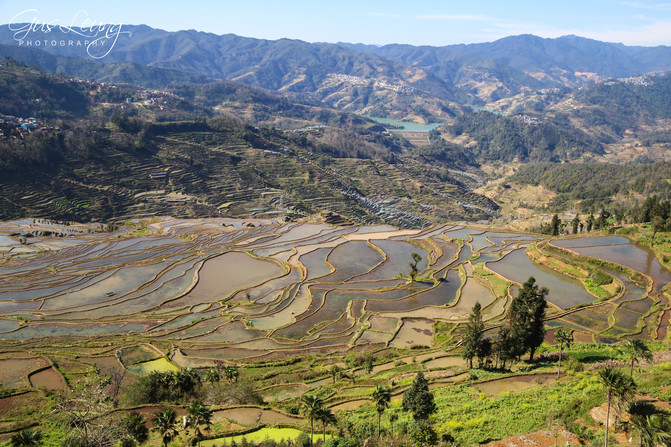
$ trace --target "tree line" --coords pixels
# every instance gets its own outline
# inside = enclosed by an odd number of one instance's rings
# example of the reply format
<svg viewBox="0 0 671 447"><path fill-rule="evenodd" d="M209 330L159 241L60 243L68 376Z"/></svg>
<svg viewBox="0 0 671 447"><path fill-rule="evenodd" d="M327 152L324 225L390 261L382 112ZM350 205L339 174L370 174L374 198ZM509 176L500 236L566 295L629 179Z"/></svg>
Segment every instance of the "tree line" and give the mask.
<svg viewBox="0 0 671 447"><path fill-rule="evenodd" d="M497 335L494 339L485 337L484 332L485 327L482 316L482 309L480 303L475 304L469 317L462 341L462 356L472 368L474 358L477 358L481 367L491 366L490 356L494 355L495 361L494 367L504 369L508 363L521 358L525 353L529 353L529 360L533 359L536 350L544 340L545 334L544 318L546 314L548 289L537 285L535 278L531 277L522 286L517 296L512 301L504 322L499 329Z"/></svg>

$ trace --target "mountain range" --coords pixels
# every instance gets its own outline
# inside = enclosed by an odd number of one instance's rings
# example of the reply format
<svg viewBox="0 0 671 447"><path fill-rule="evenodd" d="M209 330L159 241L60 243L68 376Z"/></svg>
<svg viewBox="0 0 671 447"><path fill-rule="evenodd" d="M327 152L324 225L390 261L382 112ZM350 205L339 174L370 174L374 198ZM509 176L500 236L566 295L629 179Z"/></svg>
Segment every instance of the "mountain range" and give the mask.
<svg viewBox="0 0 671 447"><path fill-rule="evenodd" d="M515 35L492 43L441 47L312 43L284 39L273 41L189 31L172 33L143 26L128 26L133 36L123 36L102 61L87 56L82 48L66 45L18 45L8 27L0 27L0 55L11 59L0 63L0 113L5 115L0 142L1 219L30 215L78 220L116 220L140 215L169 214L185 217L208 215L286 215L290 218L330 213L356 223L382 222L416 228L435 221L490 219L500 215L500 204L515 215L537 212L529 207L543 191L523 186L511 189L508 183L545 184L568 197L578 185L535 178L533 165L516 178L512 174L529 163L638 162L669 159L671 144L671 77L663 74L671 68L670 47L629 47L570 36L554 39ZM373 123L371 116L444 124L433 131L406 140L393 125ZM597 204L608 206L613 198L590 195L585 211ZM31 117L37 118L41 132L24 132L19 129ZM646 196L658 190L658 182L639 181ZM168 172L168 182L158 183L150 176ZM628 207L635 198L622 196ZM605 190L600 182L591 191ZM568 167L557 176L567 178ZM226 125L216 120L224 114Z"/></svg>
<svg viewBox="0 0 671 447"><path fill-rule="evenodd" d="M170 32L145 26L124 25L124 30L132 35L121 35L102 62L115 64L115 69L95 70L99 63L89 58L86 70L98 80L107 79L119 82L129 78L128 72L139 66L168 70L148 77L155 87L187 82L204 82L206 78L232 80L278 92L307 94L336 108L359 113L421 121L449 119L462 112L464 105L483 105L524 92L531 92L546 88L576 87L592 81L608 78L619 78L671 70L671 46L642 47L603 42L574 36L546 39L530 35L511 36L489 43L437 47L427 46L395 45L376 46L344 43L310 43L291 39L270 40L256 39L229 34L219 35L191 30ZM81 47L64 45L19 46L8 25L0 29L0 53L27 62L36 62L40 69L76 75L85 70L72 59L56 61L37 55L35 48L57 56L87 58ZM54 28L48 38L53 42L73 38Z"/></svg>

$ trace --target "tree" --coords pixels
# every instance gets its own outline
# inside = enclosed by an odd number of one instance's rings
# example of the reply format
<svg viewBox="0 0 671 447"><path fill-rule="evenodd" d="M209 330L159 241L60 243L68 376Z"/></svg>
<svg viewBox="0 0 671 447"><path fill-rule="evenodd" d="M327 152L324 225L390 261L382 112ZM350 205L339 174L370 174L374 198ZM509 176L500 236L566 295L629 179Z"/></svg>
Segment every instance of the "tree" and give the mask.
<svg viewBox="0 0 671 447"><path fill-rule="evenodd" d="M105 390L110 397L114 408L118 407L119 401L123 387L123 383L125 378L126 370L121 368L116 370L109 374L109 383Z"/></svg>
<svg viewBox="0 0 671 447"><path fill-rule="evenodd" d="M544 320L547 307L546 297L549 292L547 288L538 288L535 282L535 278L530 277L523 285L519 292L517 297L513 300L507 316L507 324L510 329L510 335L520 349L515 353L519 355L529 350L529 360L532 361L536 348L543 342L545 335Z"/></svg>
<svg viewBox="0 0 671 447"><path fill-rule="evenodd" d="M122 419L121 424L123 432L122 447L130 447L142 444L148 440L149 436L149 431L145 424L145 420L144 416L136 412L133 412L128 414Z"/></svg>
<svg viewBox="0 0 671 447"><path fill-rule="evenodd" d="M38 446L42 444L43 435L41 431L31 428L27 428L12 436L10 443L12 447L25 447Z"/></svg>
<svg viewBox="0 0 671 447"><path fill-rule="evenodd" d="M331 374L333 382L333 384L335 384L339 375L341 374L342 370L338 365L332 365L329 371L330 375Z"/></svg>
<svg viewBox="0 0 671 447"><path fill-rule="evenodd" d="M178 394L183 397L193 393L200 384L200 377L195 369L191 368L184 368L176 372L173 377L174 382L173 385Z"/></svg>
<svg viewBox="0 0 671 447"><path fill-rule="evenodd" d="M622 400L626 399L627 396L633 392L634 384L631 378L626 376L620 371L607 366L598 371L599 379L607 391L607 411L605 425L606 429L605 436L605 442L604 446L608 447L609 425L610 409L613 396Z"/></svg>
<svg viewBox="0 0 671 447"><path fill-rule="evenodd" d="M159 432L162 438L162 443L164 447L167 447L171 440L175 438L178 434L177 427L177 415L174 409L170 408L165 408L154 415L153 422L155 431Z"/></svg>
<svg viewBox="0 0 671 447"><path fill-rule="evenodd" d="M412 427L410 431L410 435L414 442L418 445L435 445L438 441L438 436L436 432L428 420L418 420Z"/></svg>
<svg viewBox="0 0 671 447"><path fill-rule="evenodd" d="M558 214L554 214L552 218L551 223L551 233L554 237L555 236L559 235L561 226L561 221L559 218Z"/></svg>
<svg viewBox="0 0 671 447"><path fill-rule="evenodd" d="M594 226L595 222L595 219L593 214L590 214L587 219L586 222L586 231L589 232L591 231Z"/></svg>
<svg viewBox="0 0 671 447"><path fill-rule="evenodd" d="M469 368L473 368L472 358L476 356L480 350L483 339L484 322L483 322L480 303L476 302L472 309L466 328L464 338L462 344L462 358L469 361Z"/></svg>
<svg viewBox="0 0 671 447"><path fill-rule="evenodd" d="M411 254L413 261L409 262L408 263L411 269L409 275L412 281L414 282L418 273L418 269L417 264L422 261L422 256L415 252L411 253Z"/></svg>
<svg viewBox="0 0 671 447"><path fill-rule="evenodd" d="M580 223L580 219L579 214L576 214L576 215L572 221L572 234L577 234L581 221Z"/></svg>
<svg viewBox="0 0 671 447"><path fill-rule="evenodd" d="M572 334L562 328L561 328L556 331L555 335L555 339L559 346L560 351L559 356L557 376L557 379L559 379L560 375L562 355L564 347L569 348L572 342Z"/></svg>
<svg viewBox="0 0 671 447"><path fill-rule="evenodd" d="M314 442L313 438L314 436L314 421L319 415L320 410L323 406L323 401L321 397L317 395L311 394L303 394L301 398L302 404L303 413L308 417L310 421L311 437L311 446Z"/></svg>
<svg viewBox="0 0 671 447"><path fill-rule="evenodd" d="M382 385L377 385L375 389L372 394L372 399L375 404L378 415L378 439L381 435L381 416L384 411L389 407L391 398L391 392L388 386Z"/></svg>
<svg viewBox="0 0 671 447"><path fill-rule="evenodd" d="M494 348L494 353L496 356L496 364L497 368L505 369L508 361L512 360L522 354L519 343L513 338L510 326L506 323L501 327Z"/></svg>
<svg viewBox="0 0 671 447"><path fill-rule="evenodd" d="M630 421L639 434L641 447L648 447L667 446L671 440L671 425L668 418L665 414L661 413L655 406L648 402L634 401L629 405L628 410L630 417Z"/></svg>
<svg viewBox="0 0 671 447"><path fill-rule="evenodd" d="M437 408L435 403L433 394L429 390L428 383L421 371L418 372L412 385L404 394L402 404L403 411L409 411L413 412L413 417L415 421L426 420L432 414L436 412Z"/></svg>
<svg viewBox="0 0 671 447"><path fill-rule="evenodd" d="M221 380L221 376L220 375L215 368L211 368L206 372L205 376L205 380L209 382L211 384L213 384L220 381Z"/></svg>
<svg viewBox="0 0 671 447"><path fill-rule="evenodd" d="M195 432L195 438L199 445L202 438L202 434L200 430L200 426L205 425L205 430L209 430L211 424L212 412L208 407L199 402L192 402L187 409L188 413L187 418L187 425L193 427Z"/></svg>
<svg viewBox="0 0 671 447"><path fill-rule="evenodd" d="M646 447L668 446L671 440L671 425L667 417L659 413L657 413L646 417Z"/></svg>
<svg viewBox="0 0 671 447"><path fill-rule="evenodd" d="M608 222L607 221L610 217L610 213L608 212L603 208L602 208L599 216L596 220L594 224L595 228L597 229L601 229L606 227Z"/></svg>
<svg viewBox="0 0 671 447"><path fill-rule="evenodd" d="M487 338L482 338L478 346L476 351L476 355L478 358L479 367L481 368L485 362L486 359L491 355L492 351L492 341Z"/></svg>
<svg viewBox="0 0 671 447"><path fill-rule="evenodd" d="M71 384L71 389L62 390L56 397L56 410L67 419L67 423L77 432L84 444L91 444L100 439L108 439L112 434L109 425L109 420L97 417L108 412L112 407L111 400L105 391L109 383L109 378L100 376L96 374L89 374Z"/></svg>
<svg viewBox="0 0 671 447"><path fill-rule="evenodd" d="M372 373L372 372L374 368L374 361L372 357L367 357L364 361L364 367L366 371L368 374Z"/></svg>
<svg viewBox="0 0 671 447"><path fill-rule="evenodd" d="M235 366L225 366L223 369L223 374L227 379L228 380L232 382L236 382L239 376L239 368Z"/></svg>
<svg viewBox="0 0 671 447"><path fill-rule="evenodd" d="M398 420L398 416L396 413L392 413L389 415L390 431L391 436L393 439L393 432L394 422Z"/></svg>
<svg viewBox="0 0 671 447"><path fill-rule="evenodd" d="M662 231L665 227L665 222L663 218L658 215L653 217L652 222L653 235L651 241L651 245L654 245L654 241L657 233L658 232Z"/></svg>
<svg viewBox="0 0 671 447"><path fill-rule="evenodd" d="M644 340L636 339L630 339L625 342L625 347L630 350L630 358L631 362L630 371L630 377L633 377L633 372L634 364L638 362L640 358L644 359L649 362L652 361L652 354L649 349Z"/></svg>
<svg viewBox="0 0 671 447"><path fill-rule="evenodd" d="M331 409L327 407L321 406L318 410L316 416L316 420L322 423L323 433L323 442L327 441L326 440L325 436L326 434L326 429L327 425L332 424L337 424L337 420Z"/></svg>

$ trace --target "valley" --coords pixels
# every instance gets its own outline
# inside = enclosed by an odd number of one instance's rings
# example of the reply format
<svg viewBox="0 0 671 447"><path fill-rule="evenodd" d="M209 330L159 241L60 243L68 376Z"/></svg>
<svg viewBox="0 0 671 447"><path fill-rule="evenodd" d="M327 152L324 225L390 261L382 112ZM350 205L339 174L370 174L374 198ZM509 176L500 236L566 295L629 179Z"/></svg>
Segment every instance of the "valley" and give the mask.
<svg viewBox="0 0 671 447"><path fill-rule="evenodd" d="M645 229L638 237L608 236L549 239L544 235L440 224L417 230L404 230L386 225L362 226L334 226L321 223L287 223L265 220L151 218L130 221L118 229L27 219L1 224L0 257L0 380L9 400L29 399L47 406L41 393L61 392L93 368L123 379L126 387L148 375L193 370L203 374L213 367L235 367L266 406L243 407L255 415L245 419L232 400L205 397L214 407L215 437L276 424L300 428L303 421L295 415L302 394L320 394L337 415L353 421L367 413L368 395L376 384L390 382L397 398L417 371L424 371L437 398L454 400L452 383L502 402L515 397L495 390L509 390L506 380L520 381L517 390L541 383L535 394L576 386L572 377L554 385L553 360L514 366L514 379L505 372L470 372L458 354L473 305L480 302L487 337L495 338L514 296L530 275L549 289L546 342L540 352L554 352L553 337L558 329L569 330L581 349L601 349L627 339L645 339L661 345L667 338L671 304L667 289L671 274L646 244ZM512 436L520 431L495 424L463 431L464 443L491 436ZM17 407L0 421L10 433L32 423L28 412L16 420ZM449 415L439 430L456 434L449 420ZM411 274L412 254L418 254L417 273ZM126 393L124 406L142 403ZM545 425L541 420L524 427L534 431ZM215 383L202 386L202 393L215 392ZM655 250L669 251L666 238ZM128 411L108 409L110 418ZM151 405L139 408L151 414L157 410ZM597 271L605 272L605 279L594 280Z"/></svg>
<svg viewBox="0 0 671 447"><path fill-rule="evenodd" d="M432 46L313 43L294 39L273 40L131 25L103 60L83 59L75 46L18 46L9 27L0 27L0 306L0 444L72 446L209 446L230 445L356 447L428 445L609 445L651 445L667 445L645 438L655 423L669 434L671 281L671 49L606 43L574 36L546 39L524 34L478 44ZM616 390L606 375L621 381Z"/></svg>

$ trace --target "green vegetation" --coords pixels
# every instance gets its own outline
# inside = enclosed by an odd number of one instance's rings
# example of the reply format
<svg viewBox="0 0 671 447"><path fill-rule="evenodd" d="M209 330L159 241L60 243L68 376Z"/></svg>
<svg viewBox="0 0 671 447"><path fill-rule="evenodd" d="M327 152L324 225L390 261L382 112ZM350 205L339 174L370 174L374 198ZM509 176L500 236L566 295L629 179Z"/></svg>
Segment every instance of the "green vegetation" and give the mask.
<svg viewBox="0 0 671 447"><path fill-rule="evenodd" d="M642 339L668 339L668 290L657 292L643 273L548 245L542 235L489 233L443 224L410 236L411 249L397 236L366 258L366 230L350 223L387 223L406 228L426 228L431 223L497 217L498 206L481 188L489 180L500 182L499 191L539 184L557 196L510 212L543 209L539 232L558 237L599 231L622 234L651 247L663 265L671 265L671 170L668 162L649 163L647 156L663 157L670 140L668 86L666 77L638 85L612 80L576 90L540 91L546 83L530 78L531 68L472 60L472 56L425 57L447 61L419 70L418 55L434 53L425 47L410 56L404 48L378 50L397 63L345 47L294 42L255 42L238 62L215 43L234 38L230 36L194 36L206 53L218 55L217 65L195 57L189 48L177 48L176 68L216 70L209 75L242 79L257 87L125 63L96 66L67 58L11 49L42 67L54 66L97 78L133 80L144 85L172 86L169 92L50 75L6 59L0 68L0 94L6 113L19 116L0 123L0 220L27 217L116 223L82 227L63 223L61 232L43 229L44 219L25 221L19 231L2 233L10 254L3 257L0 435L11 445L217 445L223 442L343 447L438 444L472 445L561 426L592 446L610 440L609 418L620 418L613 429L622 433L623 423L643 446L668 442L669 416L653 404L670 397L670 367L664 342L646 343ZM485 265L503 261L509 252L526 248L530 258L558 273L577 278L599 301L553 311L547 318L547 290L530 278L510 297L512 281L493 273ZM349 111L451 121L414 141L417 148L384 126L350 113L329 108L321 99ZM263 278L257 265L217 264L230 253L245 252L256 261L281 266L277 275ZM461 113L452 101L493 102L508 115L485 112ZM496 89L478 91L472 71L487 68ZM629 281L600 268L615 268L644 289L633 298L622 288ZM646 406L630 402L635 379L637 392L654 402ZM184 223L180 217L245 217L245 222L216 218ZM635 160L633 164L577 163L578 160ZM155 43L137 42L150 55L162 53ZM607 402L605 422L589 411ZM451 66L470 58L469 67L457 74ZM18 121L38 122L39 131L27 131ZM420 277L420 263L428 258L425 277ZM55 235L73 234L61 245ZM587 338L612 344L581 344ZM55 254L27 250L66 249Z"/></svg>
<svg viewBox="0 0 671 447"><path fill-rule="evenodd" d="M239 445L243 443L243 438L247 443L258 444L267 441L272 441L279 443L282 441L296 441L304 432L294 428L285 428L265 427L260 429L243 435L239 435L208 440L201 442L201 446L208 447L218 446L222 444L227 445L235 443Z"/></svg>
<svg viewBox="0 0 671 447"><path fill-rule="evenodd" d="M420 370L417 374L410 388L404 393L403 398L402 407L404 411L411 412L415 421L418 422L427 420L437 409L433 395L429 390L427 381Z"/></svg>
<svg viewBox="0 0 671 447"><path fill-rule="evenodd" d="M503 368L505 368L506 362L529 352L529 360L532 360L536 350L541 344L545 336L545 327L544 322L547 306L546 296L550 291L546 288L540 288L531 276L522 286L517 297L512 302L506 316L506 321L499 333L499 338L495 344L494 351Z"/></svg>
<svg viewBox="0 0 671 447"><path fill-rule="evenodd" d="M600 154L604 150L599 142L581 131L570 126L567 120L557 119L535 125L529 125L513 117L506 117L487 112L466 113L458 118L456 122L449 130L457 135L465 134L479 142L474 151L477 158L489 161L499 161L510 162L516 159L523 161L559 161L577 158L586 153Z"/></svg>
<svg viewBox="0 0 671 447"><path fill-rule="evenodd" d="M491 347L491 340L484 338L483 331L485 327L482 317L480 303L476 302L472 309L472 313L469 315L469 319L465 329L465 333L462 343L462 357L469 362L469 367L473 369L473 358L477 357L480 365L482 365L484 360L490 355Z"/></svg>
<svg viewBox="0 0 671 447"><path fill-rule="evenodd" d="M671 164L663 162L629 165L621 165L609 163L586 163L564 164L543 163L521 166L511 179L518 182L535 185L540 185L559 194L547 204L551 209L562 210L575 202L584 213L604 207L609 208L616 221L621 221L626 216L631 222L650 222L655 215L663 216L668 213L668 206L658 203L671 198L671 185L667 180L671 175ZM640 205L638 201L629 200L632 194L642 195L651 197ZM613 197L621 197L625 207L612 201Z"/></svg>

